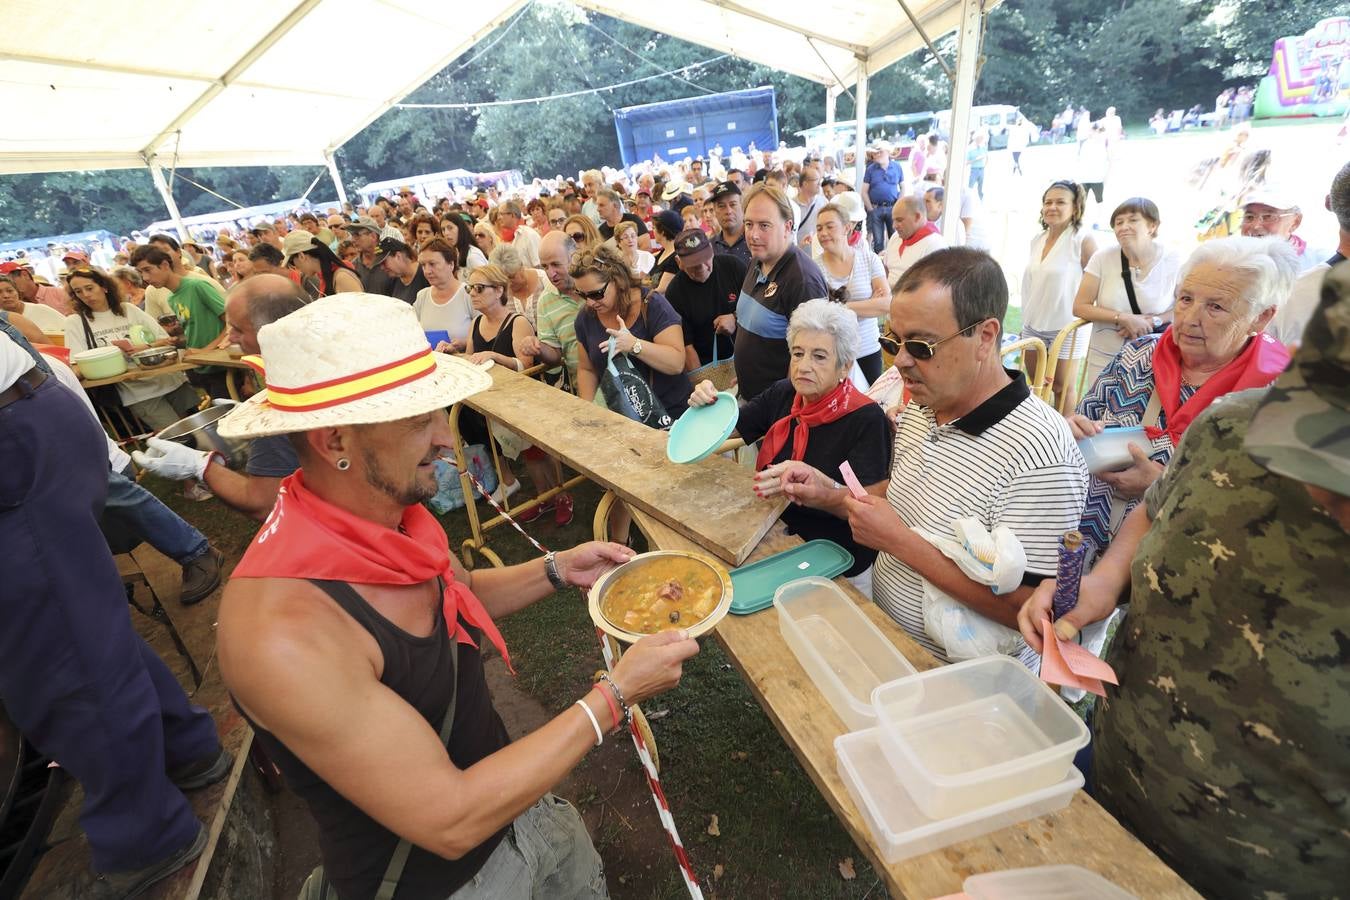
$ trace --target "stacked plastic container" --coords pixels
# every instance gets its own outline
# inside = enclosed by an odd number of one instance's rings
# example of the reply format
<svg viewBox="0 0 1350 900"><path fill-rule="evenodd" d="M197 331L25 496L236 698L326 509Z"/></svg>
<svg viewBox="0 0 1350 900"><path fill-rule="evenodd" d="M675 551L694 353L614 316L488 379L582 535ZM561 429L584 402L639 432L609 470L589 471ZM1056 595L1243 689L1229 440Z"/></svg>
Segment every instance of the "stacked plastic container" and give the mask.
<svg viewBox="0 0 1350 900"><path fill-rule="evenodd" d="M835 740L839 773L872 832L886 862L896 862L1063 808L1083 785L1083 777L1072 764L1075 753L1089 741L1088 727L1050 688L1012 657L994 656L962 662L918 674L852 600L828 580L809 578L783 585L773 598L783 637L850 731Z"/></svg>

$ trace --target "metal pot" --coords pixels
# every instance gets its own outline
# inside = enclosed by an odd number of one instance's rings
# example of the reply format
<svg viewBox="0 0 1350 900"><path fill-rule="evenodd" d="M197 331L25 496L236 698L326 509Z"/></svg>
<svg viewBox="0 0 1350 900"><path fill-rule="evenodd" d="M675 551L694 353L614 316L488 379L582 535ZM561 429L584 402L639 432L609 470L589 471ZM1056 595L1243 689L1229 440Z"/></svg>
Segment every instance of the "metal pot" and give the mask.
<svg viewBox="0 0 1350 900"><path fill-rule="evenodd" d="M216 428L216 423L235 409L232 404L209 407L182 419L159 432L156 437L189 445L194 445L199 449L218 452L223 456L228 467L235 469L241 468L247 457L248 441L227 439L220 436Z"/></svg>
<svg viewBox="0 0 1350 900"><path fill-rule="evenodd" d="M173 363L177 360L177 350L172 347L153 347L130 354L131 358L139 368L146 369L155 368Z"/></svg>

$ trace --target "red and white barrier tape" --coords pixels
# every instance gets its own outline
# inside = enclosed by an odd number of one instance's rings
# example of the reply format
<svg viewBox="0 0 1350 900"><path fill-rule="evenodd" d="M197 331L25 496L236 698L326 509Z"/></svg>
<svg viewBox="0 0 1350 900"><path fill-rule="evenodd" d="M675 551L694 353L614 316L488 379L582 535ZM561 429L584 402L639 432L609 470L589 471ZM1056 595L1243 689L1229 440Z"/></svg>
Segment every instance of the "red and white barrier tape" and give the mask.
<svg viewBox="0 0 1350 900"><path fill-rule="evenodd" d="M660 783L658 772L635 720L630 720L628 729L648 783L662 825L672 846L679 870L691 897L695 900L703 900L703 895L685 849L680 838L667 801ZM495 500L473 473L465 471L470 480L478 491L503 518L540 552L547 554L547 550L521 527ZM616 663L604 632L597 629L606 669L612 671Z"/></svg>

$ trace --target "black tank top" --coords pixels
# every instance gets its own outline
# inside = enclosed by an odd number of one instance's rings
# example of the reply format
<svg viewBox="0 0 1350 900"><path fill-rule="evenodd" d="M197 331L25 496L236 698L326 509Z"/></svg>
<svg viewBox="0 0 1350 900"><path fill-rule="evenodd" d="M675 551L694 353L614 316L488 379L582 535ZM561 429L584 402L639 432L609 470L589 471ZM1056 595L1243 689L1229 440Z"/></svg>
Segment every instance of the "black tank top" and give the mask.
<svg viewBox="0 0 1350 900"><path fill-rule="evenodd" d="M319 842L326 876L342 900L365 900L375 893L399 839L324 782L270 733L249 720L262 747L281 771L291 789L304 800L319 827ZM388 621L345 582L311 580L375 638L384 661L381 683L410 703L438 735L451 697L451 646L439 604L432 632L428 637L414 637ZM492 706L485 680L480 650L461 643L458 655L458 698L448 749L455 766L465 769L509 743L507 732ZM442 900L468 881L481 867L505 834L504 828L458 860L447 860L414 845L395 894L396 900ZM482 644L480 631L469 628L476 644Z"/></svg>
<svg viewBox="0 0 1350 900"><path fill-rule="evenodd" d="M471 345L472 352L482 352L489 351L501 354L508 357L514 357L512 334L514 320L519 315L515 313L511 313L503 321L498 332L490 342L484 338L479 330L483 317L479 315L475 317L472 324Z"/></svg>

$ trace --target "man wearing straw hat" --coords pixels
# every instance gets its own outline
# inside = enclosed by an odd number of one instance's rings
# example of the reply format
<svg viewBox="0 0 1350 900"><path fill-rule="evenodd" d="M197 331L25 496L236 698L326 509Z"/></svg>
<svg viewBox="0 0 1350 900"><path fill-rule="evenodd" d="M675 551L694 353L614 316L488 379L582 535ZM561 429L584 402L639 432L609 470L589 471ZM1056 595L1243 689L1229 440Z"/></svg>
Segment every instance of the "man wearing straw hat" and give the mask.
<svg viewBox="0 0 1350 900"><path fill-rule="evenodd" d="M453 445L446 407L491 386L489 374L463 359L432 353L411 307L390 297L351 294L320 300L258 331L266 389L220 422L220 434L237 438L289 433L302 467L281 484L275 508L235 570L219 611L219 657L225 681L263 746L318 820L323 874L343 897L434 898L495 895L516 886L511 896L605 897L603 867L575 810L549 792L620 719L626 705L671 688L698 645L680 632L665 632L634 644L607 678L548 724L512 743L491 703L482 667L485 640L511 662L495 620L570 585L585 588L632 552L618 544L590 543L512 567L466 573L449 552L445 532L421 503L437 491L434 462Z"/></svg>

